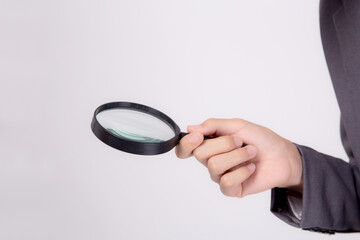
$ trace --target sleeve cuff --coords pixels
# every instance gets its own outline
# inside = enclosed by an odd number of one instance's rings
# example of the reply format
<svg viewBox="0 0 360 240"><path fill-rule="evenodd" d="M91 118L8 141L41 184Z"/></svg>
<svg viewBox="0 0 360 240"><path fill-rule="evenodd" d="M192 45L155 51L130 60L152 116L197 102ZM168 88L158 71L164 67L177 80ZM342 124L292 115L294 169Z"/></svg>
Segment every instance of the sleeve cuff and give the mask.
<svg viewBox="0 0 360 240"><path fill-rule="evenodd" d="M302 156L303 168L303 188L301 214L300 218L296 214L297 204L290 206L289 197L289 190L282 188L274 188L271 192L271 211L282 220L291 225L306 230L332 234L336 232L350 232L359 231L360 225L360 207L356 189L357 183L353 171L352 166L344 161L316 151L310 148L295 144Z"/></svg>
<svg viewBox="0 0 360 240"><path fill-rule="evenodd" d="M295 214L290 204L289 205L288 195L290 192L294 192L294 191L284 188L273 188L271 191L271 212L277 216L279 218L290 225L295 227L300 228L300 226L301 218ZM297 206L297 208L302 208L302 206Z"/></svg>

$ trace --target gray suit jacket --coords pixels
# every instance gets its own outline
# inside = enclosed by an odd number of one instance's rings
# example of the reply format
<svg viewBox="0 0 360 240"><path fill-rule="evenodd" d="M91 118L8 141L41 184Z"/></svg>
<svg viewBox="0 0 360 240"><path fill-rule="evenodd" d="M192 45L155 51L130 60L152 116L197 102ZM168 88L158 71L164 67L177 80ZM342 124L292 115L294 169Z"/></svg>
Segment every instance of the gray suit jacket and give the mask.
<svg viewBox="0 0 360 240"><path fill-rule="evenodd" d="M341 112L341 122L340 126L343 145L350 159L349 164L344 161L318 152L305 146L297 145L303 159L303 176L302 215L301 219L296 218L289 205L287 196L288 190L278 188L272 189L271 211L281 219L294 226L309 230L331 233L338 232L349 232L360 231L360 0L320 0L320 21L322 41L327 63Z"/></svg>

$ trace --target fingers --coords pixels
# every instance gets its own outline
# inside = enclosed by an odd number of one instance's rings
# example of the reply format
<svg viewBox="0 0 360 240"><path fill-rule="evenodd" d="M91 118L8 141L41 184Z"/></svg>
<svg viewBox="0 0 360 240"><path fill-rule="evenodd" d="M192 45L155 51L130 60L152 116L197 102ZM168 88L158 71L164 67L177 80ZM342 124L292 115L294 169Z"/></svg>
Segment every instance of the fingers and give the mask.
<svg viewBox="0 0 360 240"><path fill-rule="evenodd" d="M234 135L232 136L223 136L212 139L209 139L205 141L197 148L193 151L194 156L202 163L206 166L207 166L207 160L216 155L228 152L233 150L242 146L243 142L241 138L238 136Z"/></svg>
<svg viewBox="0 0 360 240"><path fill-rule="evenodd" d="M248 142L248 135L251 136L254 128L256 129L256 125L241 119L209 119L200 125L196 125L188 126L188 130L189 134L184 137L176 147L176 155L180 158L185 158L189 157L193 154L198 160L208 168L212 180L218 183L223 194L227 196L238 197L243 197L242 183L254 173L256 164L247 162L256 156L257 150L250 140ZM211 136L215 138L204 141L204 136ZM242 148L244 142L249 145Z"/></svg>
<svg viewBox="0 0 360 240"><path fill-rule="evenodd" d="M182 138L180 142L177 145L175 149L175 152L178 158L187 158L191 156L194 149L195 149L203 142L203 138L204 138L202 134L198 132L192 132Z"/></svg>
<svg viewBox="0 0 360 240"><path fill-rule="evenodd" d="M255 157L257 151L255 147L251 145L242 148L238 148L234 150L227 153L216 155L212 157L208 160L207 166L212 180L218 183L220 182L220 179L223 174L228 171L235 170L234 168L241 164L245 163L245 162L250 160Z"/></svg>
<svg viewBox="0 0 360 240"><path fill-rule="evenodd" d="M254 173L255 169L256 168L254 163L250 163L245 166L239 168L233 171L227 173L222 176L220 180L220 188L223 194L227 196L234 197L239 197L239 198L243 197L242 188L242 182L243 182L247 179Z"/></svg>

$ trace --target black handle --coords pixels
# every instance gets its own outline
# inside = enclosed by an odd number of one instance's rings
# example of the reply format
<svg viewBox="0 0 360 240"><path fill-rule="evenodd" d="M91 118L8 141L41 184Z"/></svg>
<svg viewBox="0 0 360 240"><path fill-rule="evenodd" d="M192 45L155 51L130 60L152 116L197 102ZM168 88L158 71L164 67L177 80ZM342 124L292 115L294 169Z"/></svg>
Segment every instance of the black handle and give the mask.
<svg viewBox="0 0 360 240"><path fill-rule="evenodd" d="M182 132L181 132L179 136L178 142L179 141L185 136L189 134L190 133ZM213 139L213 137L208 136L204 136L204 140Z"/></svg>
<svg viewBox="0 0 360 240"><path fill-rule="evenodd" d="M190 133L182 132L181 132L179 136L178 142L179 141L185 136L189 134ZM205 136L204 135L204 140L212 139L215 137ZM248 145L244 143L242 146L243 147L247 146Z"/></svg>

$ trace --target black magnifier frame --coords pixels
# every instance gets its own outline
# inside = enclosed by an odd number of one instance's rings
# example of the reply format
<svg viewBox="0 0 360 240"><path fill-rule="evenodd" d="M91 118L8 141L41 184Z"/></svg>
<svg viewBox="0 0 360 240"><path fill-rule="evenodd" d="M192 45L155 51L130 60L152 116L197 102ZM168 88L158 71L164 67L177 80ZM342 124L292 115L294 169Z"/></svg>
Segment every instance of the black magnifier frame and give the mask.
<svg viewBox="0 0 360 240"><path fill-rule="evenodd" d="M145 155L155 155L164 153L169 151L175 147L181 139L183 137L189 133L180 132L180 129L176 123L169 117L163 113L151 107L136 103L130 102L110 102L100 106L95 110L91 124L91 128L96 137L103 142L108 145L118 150L134 154ZM117 109L118 108L137 111L145 113L153 116L161 120L169 126L174 132L175 136L168 140L159 142L145 142L135 141L130 139L126 139L116 135L105 129L98 121L96 117L98 113L106 110Z"/></svg>

